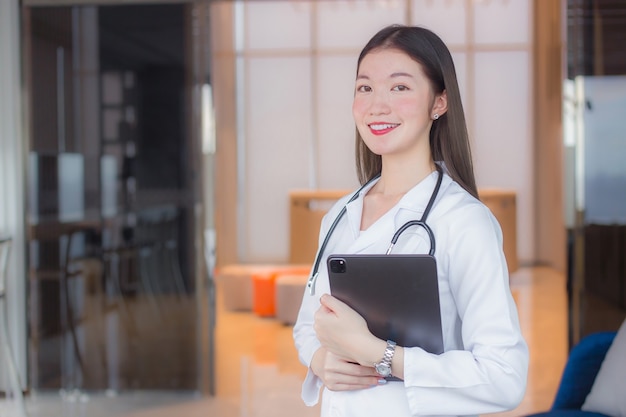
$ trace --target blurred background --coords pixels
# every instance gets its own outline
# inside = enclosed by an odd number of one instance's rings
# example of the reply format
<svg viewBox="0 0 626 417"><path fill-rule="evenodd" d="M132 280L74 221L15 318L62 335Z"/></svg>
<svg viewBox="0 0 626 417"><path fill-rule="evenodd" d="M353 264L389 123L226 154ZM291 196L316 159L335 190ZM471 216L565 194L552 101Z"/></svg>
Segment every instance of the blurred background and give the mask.
<svg viewBox="0 0 626 417"><path fill-rule="evenodd" d="M19 383L28 398L51 392L70 402L88 401L89 393L182 392L214 397L220 390L219 368L227 351L218 326L248 326L219 322L234 310L220 304L227 284L219 284L219 271L231 266L307 264L314 254L295 257L296 241L316 243L319 217L304 217L294 224L294 208L301 204L310 212L323 213L334 198L358 186L354 166L354 128L351 105L358 52L375 32L391 23L425 26L440 35L453 54L468 123L478 185L484 196L495 195L492 211L501 213L512 286L526 284L524 274L542 267L564 301L560 326L566 348L592 331L618 328L626 309L626 172L620 158L625 152L626 66L621 50L626 34L626 6L620 0L116 0L2 0L0 8L0 230L13 243L6 270L7 344L12 350ZM6 395L11 398L9 368L1 365ZM289 329L266 337L282 340ZM309 197L297 201L296 191ZM264 348L251 340L252 350Z"/></svg>

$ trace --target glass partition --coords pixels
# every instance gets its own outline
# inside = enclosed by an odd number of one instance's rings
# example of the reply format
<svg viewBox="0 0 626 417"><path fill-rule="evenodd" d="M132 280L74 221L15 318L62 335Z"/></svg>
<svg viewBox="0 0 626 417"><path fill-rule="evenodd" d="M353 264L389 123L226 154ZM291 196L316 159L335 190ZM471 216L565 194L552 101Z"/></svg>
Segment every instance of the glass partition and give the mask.
<svg viewBox="0 0 626 417"><path fill-rule="evenodd" d="M621 157L626 153L626 142L624 138L626 106L626 62L623 57L623 40L626 35L626 3L619 1L593 1L567 0L567 76L564 87L564 139L566 178L571 179L566 185L570 262L568 275L570 334L570 344L575 343L589 333L606 330L617 330L626 315L626 193L626 166Z"/></svg>
<svg viewBox="0 0 626 417"><path fill-rule="evenodd" d="M33 390L59 390L70 399L83 399L89 390L207 390L212 386L206 342L212 331L206 327L206 289L208 273L203 254L204 222L202 165L200 93L209 78L206 18L199 5L182 3L160 4L89 6L23 7L25 80L29 106L28 210L27 217L29 280L29 352L30 384Z"/></svg>

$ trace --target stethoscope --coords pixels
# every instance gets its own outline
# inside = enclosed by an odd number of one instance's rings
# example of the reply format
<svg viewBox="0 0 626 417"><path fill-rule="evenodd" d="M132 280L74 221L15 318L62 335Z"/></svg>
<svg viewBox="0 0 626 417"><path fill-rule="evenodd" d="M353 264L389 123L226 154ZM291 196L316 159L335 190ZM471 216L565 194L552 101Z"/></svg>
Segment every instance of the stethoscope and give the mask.
<svg viewBox="0 0 626 417"><path fill-rule="evenodd" d="M411 220L402 225L393 235L390 245L385 254L390 254L401 234L408 228L412 226L420 226L424 228L429 236L430 244L429 256L434 256L435 248L435 239L433 231L426 223L426 219L433 205L441 185L443 177L443 173L441 167L435 163L438 174L438 179L432 194L420 220ZM317 253L311 274L307 282L307 288L311 296L315 294L315 285L317 280L319 267L326 247L336 227L347 211L347 205L357 199L362 191L374 181L381 177L379 173L358 189L347 202L337 216L331 225Z"/></svg>

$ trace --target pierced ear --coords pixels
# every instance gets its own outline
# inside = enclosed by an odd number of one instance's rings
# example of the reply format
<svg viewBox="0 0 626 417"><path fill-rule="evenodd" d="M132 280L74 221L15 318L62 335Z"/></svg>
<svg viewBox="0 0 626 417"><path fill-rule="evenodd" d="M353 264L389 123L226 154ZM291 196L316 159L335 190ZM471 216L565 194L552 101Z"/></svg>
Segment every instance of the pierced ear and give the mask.
<svg viewBox="0 0 626 417"><path fill-rule="evenodd" d="M442 93L436 96L434 102L431 113L431 119L436 120L440 117L447 112L448 106L447 96L447 92L445 89Z"/></svg>

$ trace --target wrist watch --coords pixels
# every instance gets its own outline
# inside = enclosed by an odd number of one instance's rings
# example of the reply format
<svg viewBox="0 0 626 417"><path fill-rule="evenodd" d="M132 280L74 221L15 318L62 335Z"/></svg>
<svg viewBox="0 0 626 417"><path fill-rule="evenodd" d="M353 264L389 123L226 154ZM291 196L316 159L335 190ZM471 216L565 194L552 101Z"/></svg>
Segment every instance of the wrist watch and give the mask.
<svg viewBox="0 0 626 417"><path fill-rule="evenodd" d="M391 376L391 365L393 356L394 356L396 344L395 341L387 340L387 344L382 360L374 364L374 367L377 373L383 377L387 377Z"/></svg>

